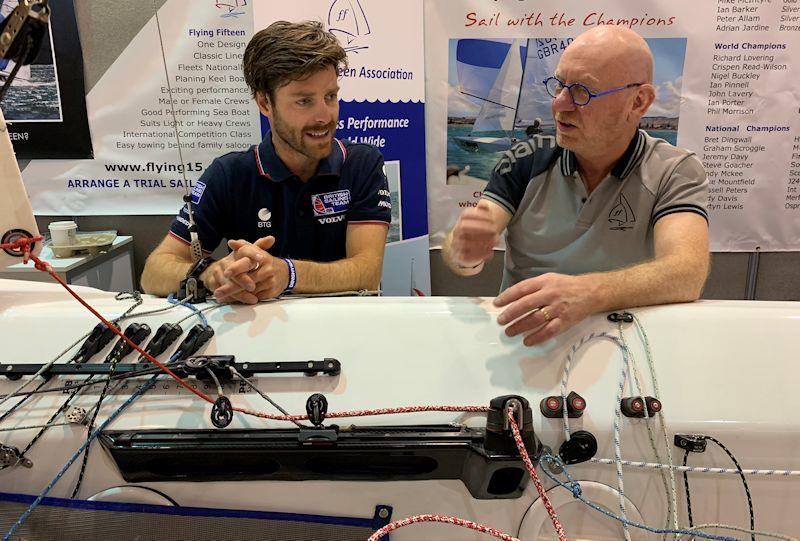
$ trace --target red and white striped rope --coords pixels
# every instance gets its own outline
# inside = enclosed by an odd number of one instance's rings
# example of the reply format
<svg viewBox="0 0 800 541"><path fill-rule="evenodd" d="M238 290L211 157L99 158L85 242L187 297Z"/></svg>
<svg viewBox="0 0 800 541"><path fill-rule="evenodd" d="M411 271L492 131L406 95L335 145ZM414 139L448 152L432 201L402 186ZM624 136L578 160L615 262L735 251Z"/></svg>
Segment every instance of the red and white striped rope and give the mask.
<svg viewBox="0 0 800 541"><path fill-rule="evenodd" d="M444 523L463 527L478 531L487 534L504 541L519 541L519 539L486 525L446 515L427 514L410 517L393 522L385 526L378 530L369 537L368 541L377 541L386 535L399 528L413 524L428 522L433 522Z"/></svg>
<svg viewBox="0 0 800 541"><path fill-rule="evenodd" d="M494 528L478 523L446 515L426 514L409 517L393 522L376 531L367 541L377 541L389 533L401 527L424 522L436 522L450 524L475 530L505 541L519 541L518 539ZM517 449L551 519L558 537L559 541L567 541L566 533L563 528L531 461L515 419L513 410L509 408L508 413L509 422Z"/></svg>
<svg viewBox="0 0 800 541"><path fill-rule="evenodd" d="M433 405L429 406L407 406L401 407L343 411L339 412L333 412L326 414L325 418L339 418L373 416L425 412L454 412L477 413L485 413L489 411L489 408L484 406L460 406L442 405L440 406ZM303 421L309 419L308 415L287 415L273 414L242 408L234 408L234 410L243 413L265 419L281 421Z"/></svg>
<svg viewBox="0 0 800 541"><path fill-rule="evenodd" d="M553 524L558 537L559 541L567 541L566 534L561 524L555 511L530 459L515 419L513 410L509 409L508 414L509 423L511 428L515 443L525 466L539 494Z"/></svg>

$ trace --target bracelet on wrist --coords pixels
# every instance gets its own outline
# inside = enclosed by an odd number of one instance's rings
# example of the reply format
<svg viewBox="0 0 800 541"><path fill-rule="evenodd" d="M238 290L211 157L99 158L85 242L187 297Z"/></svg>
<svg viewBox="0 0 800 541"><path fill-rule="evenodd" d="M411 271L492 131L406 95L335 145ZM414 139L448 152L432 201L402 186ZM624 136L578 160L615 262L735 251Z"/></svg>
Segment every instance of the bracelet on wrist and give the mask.
<svg viewBox="0 0 800 541"><path fill-rule="evenodd" d="M288 269L289 279L287 286L284 291L284 293L291 292L296 285L297 281L297 274L295 265L293 261L287 257L282 260L285 261L287 265Z"/></svg>

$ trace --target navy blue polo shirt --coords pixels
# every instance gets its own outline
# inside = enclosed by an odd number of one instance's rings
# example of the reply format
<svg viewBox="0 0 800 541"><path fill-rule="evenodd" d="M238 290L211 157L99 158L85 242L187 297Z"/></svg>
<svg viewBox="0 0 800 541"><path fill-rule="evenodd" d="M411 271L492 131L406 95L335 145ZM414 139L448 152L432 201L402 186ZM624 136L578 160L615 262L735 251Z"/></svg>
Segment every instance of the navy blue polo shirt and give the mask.
<svg viewBox="0 0 800 541"><path fill-rule="evenodd" d="M205 252L211 253L223 239L243 239L251 242L271 234L277 241L269 251L273 256L325 262L346 258L346 231L348 224L361 223L389 224L391 220L391 202L382 154L372 145L334 140L331 155L320 161L316 174L304 183L287 168L277 155L268 132L260 144L244 151L230 153L215 159L196 183L192 191L192 207L200 241ZM168 234L184 243L189 244L188 215L185 204L172 223Z"/></svg>

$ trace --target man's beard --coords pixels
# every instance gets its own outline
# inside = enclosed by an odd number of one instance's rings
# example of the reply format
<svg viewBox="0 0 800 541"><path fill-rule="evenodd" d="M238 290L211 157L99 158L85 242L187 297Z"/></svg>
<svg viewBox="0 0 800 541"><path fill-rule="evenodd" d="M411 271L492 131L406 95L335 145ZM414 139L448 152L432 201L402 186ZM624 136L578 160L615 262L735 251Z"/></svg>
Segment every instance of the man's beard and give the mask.
<svg viewBox="0 0 800 541"><path fill-rule="evenodd" d="M298 131L294 130L285 123L279 115L275 114L273 117L273 124L272 129L292 150L310 159L320 160L326 158L331 152L336 123L335 121L326 126L309 128L304 128ZM330 143L324 147L308 144L304 138L304 133L308 131L320 132L330 130Z"/></svg>

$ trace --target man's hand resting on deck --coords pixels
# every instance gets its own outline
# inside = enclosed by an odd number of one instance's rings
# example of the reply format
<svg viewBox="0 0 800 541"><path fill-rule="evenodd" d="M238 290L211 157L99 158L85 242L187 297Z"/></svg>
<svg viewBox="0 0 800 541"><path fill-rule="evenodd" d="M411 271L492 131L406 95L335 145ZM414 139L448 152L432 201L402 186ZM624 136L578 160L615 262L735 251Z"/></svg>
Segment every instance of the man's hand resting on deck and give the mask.
<svg viewBox="0 0 800 541"><path fill-rule="evenodd" d="M506 335L512 337L525 333L523 343L528 347L545 341L563 332L597 311L593 282L590 276L575 276L552 273L547 274L524 280L505 290L494 301L494 306L507 308L496 318L499 324L508 326L505 330Z"/></svg>

